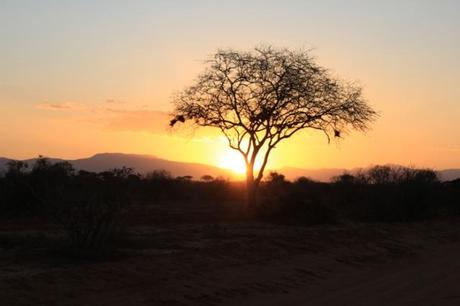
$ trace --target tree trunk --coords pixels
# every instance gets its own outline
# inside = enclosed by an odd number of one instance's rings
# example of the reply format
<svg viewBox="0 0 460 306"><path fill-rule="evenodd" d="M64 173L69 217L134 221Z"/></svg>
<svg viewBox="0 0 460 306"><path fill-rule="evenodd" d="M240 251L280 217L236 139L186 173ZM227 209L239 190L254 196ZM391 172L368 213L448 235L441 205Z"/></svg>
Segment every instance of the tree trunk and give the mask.
<svg viewBox="0 0 460 306"><path fill-rule="evenodd" d="M255 180L254 179L253 168L252 164L247 167L246 186L246 207L248 211L249 212L254 211L254 210L256 206L256 194L257 188Z"/></svg>

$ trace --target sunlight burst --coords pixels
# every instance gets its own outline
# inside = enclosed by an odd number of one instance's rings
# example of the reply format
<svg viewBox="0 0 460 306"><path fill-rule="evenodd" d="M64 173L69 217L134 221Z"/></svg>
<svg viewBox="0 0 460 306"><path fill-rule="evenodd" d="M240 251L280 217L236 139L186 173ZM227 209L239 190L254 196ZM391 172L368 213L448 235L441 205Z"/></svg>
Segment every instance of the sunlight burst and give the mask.
<svg viewBox="0 0 460 306"><path fill-rule="evenodd" d="M228 169L238 174L242 174L246 173L246 168L245 163L243 158L238 152L234 151L228 151L223 154L220 158L218 162L218 166L222 168Z"/></svg>

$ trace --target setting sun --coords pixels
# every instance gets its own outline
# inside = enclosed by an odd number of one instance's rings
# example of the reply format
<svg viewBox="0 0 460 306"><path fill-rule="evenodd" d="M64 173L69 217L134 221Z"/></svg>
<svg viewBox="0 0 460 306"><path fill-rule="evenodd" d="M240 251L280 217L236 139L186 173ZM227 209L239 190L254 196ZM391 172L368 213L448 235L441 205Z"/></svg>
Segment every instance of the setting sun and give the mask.
<svg viewBox="0 0 460 306"><path fill-rule="evenodd" d="M223 154L220 158L218 162L218 166L222 168L228 169L238 174L243 174L246 172L246 168L245 163L243 158L238 152L234 151L228 151Z"/></svg>

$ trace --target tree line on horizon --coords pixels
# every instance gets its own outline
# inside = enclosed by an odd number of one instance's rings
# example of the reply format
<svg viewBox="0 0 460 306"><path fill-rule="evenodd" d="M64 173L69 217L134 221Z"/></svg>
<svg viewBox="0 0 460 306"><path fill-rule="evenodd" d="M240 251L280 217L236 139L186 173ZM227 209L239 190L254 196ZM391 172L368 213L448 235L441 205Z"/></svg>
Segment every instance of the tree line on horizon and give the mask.
<svg viewBox="0 0 460 306"><path fill-rule="evenodd" d="M41 155L32 166L22 161L10 161L5 172L0 177L0 211L12 215L39 215L51 200L56 201L58 197L70 197L79 193L92 192L96 194L109 190L113 194L129 202L144 203L148 205L164 202L245 202L245 183L206 175L195 181L192 176L172 176L167 170L155 170L144 175L135 172L134 168L124 167L100 172L76 171L70 162L52 162ZM267 199L279 199L294 189L306 193L297 197L296 201L308 198L308 193L316 189L321 190L325 195L318 194L319 200L324 202L333 192L340 192L340 203L356 202L356 199L350 199L350 195L360 196L364 193L377 190L381 188L391 190L405 190L404 198L396 199L398 203L412 201L409 189L417 193L420 202L424 202L429 198L422 196L426 190L432 188L441 190L460 185L460 179L441 183L435 170L383 165L360 170L352 174L347 172L332 178L331 182L320 182L302 176L290 182L282 173L270 172L261 184L259 209L267 205ZM292 198L282 200L287 203L277 203L281 206L292 202Z"/></svg>

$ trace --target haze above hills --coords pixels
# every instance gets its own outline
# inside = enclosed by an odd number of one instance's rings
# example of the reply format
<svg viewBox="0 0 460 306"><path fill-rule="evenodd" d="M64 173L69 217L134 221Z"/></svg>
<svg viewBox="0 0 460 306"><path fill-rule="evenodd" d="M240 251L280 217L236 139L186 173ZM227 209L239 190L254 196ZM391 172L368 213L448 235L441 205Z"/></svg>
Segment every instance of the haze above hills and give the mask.
<svg viewBox="0 0 460 306"><path fill-rule="evenodd" d="M71 160L66 160L72 163L76 170L83 170L95 172L99 172L115 168L120 168L124 166L133 168L137 172L143 174L156 170L165 170L169 172L174 176L182 176L189 175L198 180L202 175L210 175L214 177L220 177L232 179L242 178L230 170L217 167L205 164L173 161L168 160L149 155L128 154L118 153L101 153L87 158ZM275 170L286 176L286 178L292 180L302 176L310 178L319 181L328 181L334 176L341 174L346 171L353 173L359 169L332 168L320 169L305 169L290 167L285 167ZM460 169L446 169L438 171L441 179L445 181L452 180L460 177ZM0 170L5 170L10 159L0 157ZM30 165L33 165L36 159L23 160ZM63 161L65 159L56 158L50 158L52 162Z"/></svg>

